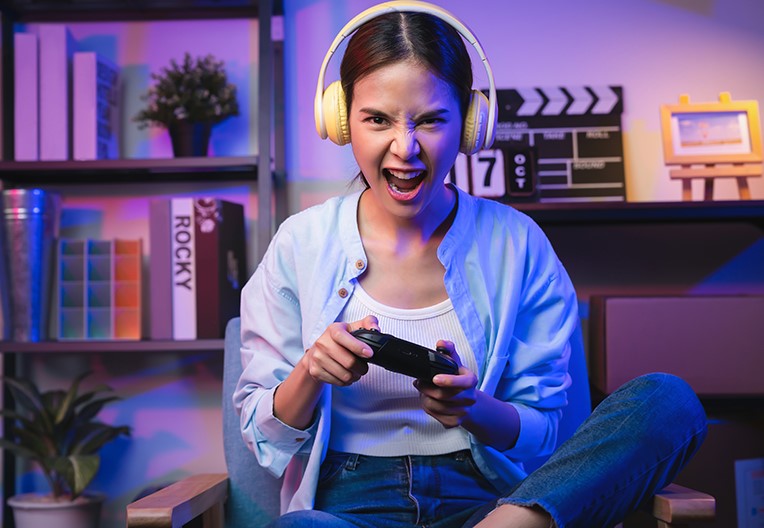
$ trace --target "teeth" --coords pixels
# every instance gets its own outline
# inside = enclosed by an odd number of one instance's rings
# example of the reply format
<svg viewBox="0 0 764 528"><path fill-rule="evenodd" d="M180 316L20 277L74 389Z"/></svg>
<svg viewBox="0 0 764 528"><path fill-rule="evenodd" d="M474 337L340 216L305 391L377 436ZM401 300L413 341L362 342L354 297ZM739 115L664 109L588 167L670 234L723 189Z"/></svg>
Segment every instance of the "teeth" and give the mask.
<svg viewBox="0 0 764 528"><path fill-rule="evenodd" d="M398 171L386 169L389 174L394 177L398 179L405 180L410 180L415 178L421 175L423 171Z"/></svg>

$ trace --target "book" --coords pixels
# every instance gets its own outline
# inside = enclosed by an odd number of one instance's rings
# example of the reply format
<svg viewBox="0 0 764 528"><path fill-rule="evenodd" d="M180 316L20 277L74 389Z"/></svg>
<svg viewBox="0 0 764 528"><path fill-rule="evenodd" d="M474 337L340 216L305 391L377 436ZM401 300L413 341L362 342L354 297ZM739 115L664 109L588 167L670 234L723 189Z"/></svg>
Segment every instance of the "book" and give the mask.
<svg viewBox="0 0 764 528"><path fill-rule="evenodd" d="M71 107L70 103L72 58L74 51L74 40L67 26L62 24L41 24L39 28L39 94L40 160L49 161L67 160L71 158Z"/></svg>
<svg viewBox="0 0 764 528"><path fill-rule="evenodd" d="M170 198L171 224L171 232L172 306L173 338L177 340L192 340L197 338L196 324L197 317L196 288L195 249L194 234L195 236L193 198L187 197Z"/></svg>
<svg viewBox="0 0 764 528"><path fill-rule="evenodd" d="M119 157L119 109L120 79L118 67L103 56L95 52L75 52L73 60L73 80L72 89L73 127L72 131L73 145L73 160L115 159Z"/></svg>
<svg viewBox="0 0 764 528"><path fill-rule="evenodd" d="M173 339L172 296L173 278L171 252L171 233L170 202L166 199L155 199L150 201L149 208L149 321L149 335L152 340L168 340Z"/></svg>
<svg viewBox="0 0 764 528"><path fill-rule="evenodd" d="M14 38L14 158L18 161L39 161L39 109L38 56L38 42L37 35L32 33L15 33Z"/></svg>
<svg viewBox="0 0 764 528"><path fill-rule="evenodd" d="M196 276L197 338L223 338L227 321L239 314L241 289L246 270L246 262L244 226L244 210L243 205L219 199L206 197L194 199Z"/></svg>

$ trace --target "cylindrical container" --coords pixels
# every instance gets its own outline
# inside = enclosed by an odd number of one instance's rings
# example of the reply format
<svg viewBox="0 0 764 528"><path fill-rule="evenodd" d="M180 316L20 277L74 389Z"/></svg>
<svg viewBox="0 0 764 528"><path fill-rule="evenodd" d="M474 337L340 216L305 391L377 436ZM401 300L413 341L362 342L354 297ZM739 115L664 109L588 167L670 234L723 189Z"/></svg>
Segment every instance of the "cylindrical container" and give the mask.
<svg viewBox="0 0 764 528"><path fill-rule="evenodd" d="M14 189L2 191L2 200L4 215L3 225L9 274L11 299L12 340L22 342L36 342L48 339L49 318L56 240L58 236L60 219L60 199L57 194L38 189Z"/></svg>
<svg viewBox="0 0 764 528"><path fill-rule="evenodd" d="M5 233L2 227L2 218L0 218L0 341L7 341L12 339L11 297L9 272L8 265L8 254L5 239ZM0 191L2 191L2 182L0 182Z"/></svg>

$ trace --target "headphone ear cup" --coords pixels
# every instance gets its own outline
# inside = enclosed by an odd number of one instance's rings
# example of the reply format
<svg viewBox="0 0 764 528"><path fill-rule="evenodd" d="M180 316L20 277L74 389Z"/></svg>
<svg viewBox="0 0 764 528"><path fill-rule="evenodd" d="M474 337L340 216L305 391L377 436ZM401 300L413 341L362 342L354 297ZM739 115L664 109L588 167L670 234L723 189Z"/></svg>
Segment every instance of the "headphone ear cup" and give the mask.
<svg viewBox="0 0 764 528"><path fill-rule="evenodd" d="M480 90L472 90L470 101L464 119L462 137L460 151L465 154L471 155L483 148L486 136L487 119L489 111L489 102L486 96Z"/></svg>
<svg viewBox="0 0 764 528"><path fill-rule="evenodd" d="M347 113L345 95L340 81L333 81L326 89L323 94L322 105L327 136L331 141L339 145L344 145L350 142L350 134Z"/></svg>

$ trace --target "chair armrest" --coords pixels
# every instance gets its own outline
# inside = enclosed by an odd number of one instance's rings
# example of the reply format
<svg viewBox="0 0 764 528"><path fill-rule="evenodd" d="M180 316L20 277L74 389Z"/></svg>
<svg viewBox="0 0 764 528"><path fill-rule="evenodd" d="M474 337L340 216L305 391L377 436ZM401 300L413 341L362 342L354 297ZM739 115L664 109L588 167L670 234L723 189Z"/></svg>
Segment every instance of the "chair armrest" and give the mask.
<svg viewBox="0 0 764 528"><path fill-rule="evenodd" d="M711 495L671 483L655 495L652 503L646 506L647 512L657 519L669 524L673 523L680 524L692 521L713 520L715 516L715 498Z"/></svg>
<svg viewBox="0 0 764 528"><path fill-rule="evenodd" d="M228 474L203 474L192 476L175 483L152 494L127 505L127 528L173 528L180 527L202 514L206 515L205 526L222 526L223 504L227 498L228 490Z"/></svg>

